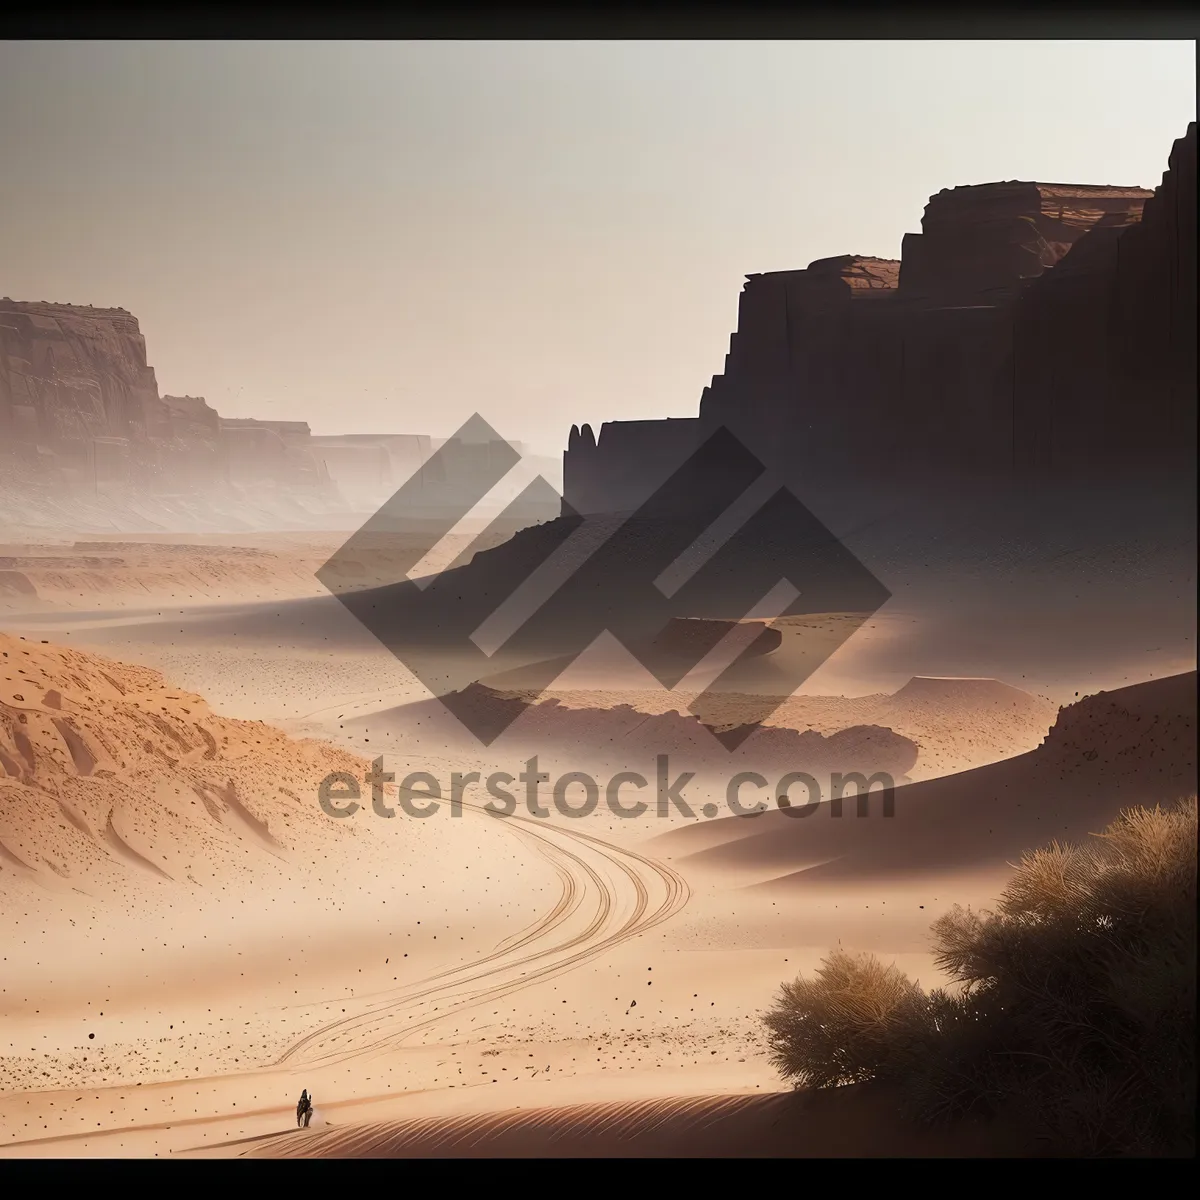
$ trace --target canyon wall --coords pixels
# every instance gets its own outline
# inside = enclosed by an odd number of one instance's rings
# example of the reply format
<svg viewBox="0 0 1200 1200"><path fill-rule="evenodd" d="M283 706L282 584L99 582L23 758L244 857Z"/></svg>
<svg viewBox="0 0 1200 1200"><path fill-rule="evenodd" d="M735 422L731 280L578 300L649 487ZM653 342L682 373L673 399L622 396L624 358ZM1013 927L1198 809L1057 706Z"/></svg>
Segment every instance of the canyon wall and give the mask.
<svg viewBox="0 0 1200 1200"><path fill-rule="evenodd" d="M327 516L347 510L372 511L432 455L432 439L422 435L353 435L314 437L305 422L222 417L203 397L160 395L137 319L124 309L4 299L0 301L0 522L35 527L64 524L75 529L191 526L241 528L241 513L252 514L250 522L327 524Z"/></svg>
<svg viewBox="0 0 1200 1200"><path fill-rule="evenodd" d="M890 488L971 481L1102 480L1133 464L1153 470L1182 465L1195 448L1195 125L1175 144L1161 186L1152 193L1143 188L1010 182L947 189L929 199L919 233L905 235L900 261L849 255L815 261L807 269L748 275L723 372L703 391L696 420L606 422L595 439L589 427L573 431L564 461L564 501L578 512L620 512L635 507L698 442L722 424L735 432L780 479L804 486L849 479Z"/></svg>
<svg viewBox="0 0 1200 1200"><path fill-rule="evenodd" d="M125 310L4 299L0 304L0 478L10 495L23 489L62 494L175 496L218 492L233 500L249 489L270 490L309 502L344 502L363 513L383 503L403 482L419 473L432 504L446 488L430 460L440 442L425 435L385 434L313 435L306 422L222 417L203 397L160 395L137 320ZM494 447L476 447L481 467Z"/></svg>
<svg viewBox="0 0 1200 1200"><path fill-rule="evenodd" d="M589 425L572 426L564 459L564 500L577 512L627 511L636 508L646 499L657 483L684 462L689 453L699 446L700 422L698 418L608 422L602 425L598 440Z"/></svg>
<svg viewBox="0 0 1200 1200"><path fill-rule="evenodd" d="M702 393L696 417L572 426L563 464L564 503L576 512L628 512L720 425L732 429L781 479L808 487L830 479L896 487L949 479L1110 479L1130 470L1176 473L1194 458L1196 387L1196 137L1194 123L1173 148L1159 189L1010 182L951 188L930 198L918 233L906 234L898 261L850 255L817 260L804 269L748 275L723 370ZM21 489L40 489L43 499L80 491L180 496L262 489L317 505L369 511L428 462L438 443L420 435L313 436L306 423L224 418L201 397L160 395L137 320L125 309L4 300L0 314L0 512L18 512Z"/></svg>
<svg viewBox="0 0 1200 1200"><path fill-rule="evenodd" d="M152 440L170 426L169 409L160 400L153 370L147 363L145 343L135 318L123 309L98 309L82 306L4 300L0 300L0 446L27 457L49 460L67 477L119 471L129 455L142 470L150 469Z"/></svg>
<svg viewBox="0 0 1200 1200"><path fill-rule="evenodd" d="M1143 207L1141 220L1127 228L1098 227L1087 234L1057 268L1024 289L1013 309L1013 347L998 389L999 402L1012 401L1015 461L1026 474L1076 473L1089 464L1111 474L1130 470L1180 473L1194 461L1196 429L1196 131L1194 122L1173 147L1163 182Z"/></svg>

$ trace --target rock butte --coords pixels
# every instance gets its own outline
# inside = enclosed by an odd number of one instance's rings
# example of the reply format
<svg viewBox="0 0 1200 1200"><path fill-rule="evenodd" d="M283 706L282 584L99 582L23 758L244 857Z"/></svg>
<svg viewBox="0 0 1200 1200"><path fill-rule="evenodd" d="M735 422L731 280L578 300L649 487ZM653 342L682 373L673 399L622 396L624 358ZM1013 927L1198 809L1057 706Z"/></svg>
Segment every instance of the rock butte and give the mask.
<svg viewBox="0 0 1200 1200"><path fill-rule="evenodd" d="M565 500L577 513L620 512L632 509L715 428L724 424L786 481L808 485L835 478L911 484L916 476L976 480L1106 478L1115 469L1180 470L1191 455L1195 436L1196 212L1196 135L1194 122L1174 146L1161 185L1152 193L1141 188L1008 182L946 189L929 200L919 233L905 235L900 262L852 255L818 260L805 269L747 276L724 370L704 389L696 418L617 422L573 427L564 463Z"/></svg>
<svg viewBox="0 0 1200 1200"><path fill-rule="evenodd" d="M1161 185L1152 193L1142 188L1009 181L945 189L929 199L919 232L904 236L900 261L850 255L820 259L806 268L748 275L723 372L704 389L694 418L605 422L596 438L590 425L572 426L564 459L564 499L578 513L631 510L709 432L725 424L786 481L812 483L853 473L876 482L910 482L919 477L1055 479L1078 473L1103 478L1116 469L1170 470L1191 456L1195 432L1195 123L1174 145ZM385 495L427 461L436 443L421 435L314 437L305 422L222 418L201 396L160 396L137 319L124 309L2 299L0 303L0 467L19 483L98 490L107 483L170 496L220 486L262 484L318 495L334 481L368 483Z"/></svg>

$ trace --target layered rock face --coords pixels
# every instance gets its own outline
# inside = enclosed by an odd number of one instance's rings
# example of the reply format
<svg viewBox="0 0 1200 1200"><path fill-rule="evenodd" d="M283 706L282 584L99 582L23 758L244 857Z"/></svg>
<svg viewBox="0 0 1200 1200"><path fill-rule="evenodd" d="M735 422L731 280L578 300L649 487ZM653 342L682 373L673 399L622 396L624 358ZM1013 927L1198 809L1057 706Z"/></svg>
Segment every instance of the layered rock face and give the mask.
<svg viewBox="0 0 1200 1200"><path fill-rule="evenodd" d="M15 467L30 469L48 483L91 487L131 486L153 491L171 491L214 484L226 476L222 420L201 396L160 396L137 320L124 309L0 300L0 446Z"/></svg>
<svg viewBox="0 0 1200 1200"><path fill-rule="evenodd" d="M697 421L616 422L603 425L598 439L574 429L564 462L565 502L578 512L620 512L636 506L706 435L723 425L734 431L778 478L809 490L828 481L899 488L929 484L1085 479L1102 484L1131 463L1151 471L1178 466L1195 450L1195 128L1176 143L1159 189L1011 182L947 189L929 200L919 233L905 236L900 261L849 256L820 260L801 270L747 276L724 370L703 392Z"/></svg>
<svg viewBox="0 0 1200 1200"><path fill-rule="evenodd" d="M928 201L922 221L922 233L906 235L902 243L901 285L907 295L923 294L949 301L979 301L986 297L999 300L1056 264L1086 234L1095 229L1121 229L1137 221L1150 194L1146 189L1008 182L943 190Z"/></svg>
<svg viewBox="0 0 1200 1200"><path fill-rule="evenodd" d="M1196 131L1194 122L1185 137L1175 142L1162 183L1143 208L1141 221L1127 228L1099 226L1086 234L1059 266L1026 288L1014 306L1010 385L998 387L1000 402L1012 398L1015 462L1025 474L1077 473L1087 463L1116 474L1128 470L1180 473L1194 461L1196 429Z"/></svg>
<svg viewBox="0 0 1200 1200"><path fill-rule="evenodd" d="M218 414L203 397L181 396L162 396L161 402L166 411L168 423L155 445L161 471L160 486L166 486L168 478L174 488L204 488L224 477L224 466L221 453L221 422Z"/></svg>
<svg viewBox="0 0 1200 1200"><path fill-rule="evenodd" d="M424 463L433 451L430 438L418 435L353 435L315 438L305 422L222 417L203 397L160 395L138 322L127 310L0 299L0 519L18 524L120 527L141 528L139 521L228 524L220 512L244 510L246 498L274 496L298 521L305 518L295 499L308 506L316 523L354 503L369 512Z"/></svg>
<svg viewBox="0 0 1200 1200"><path fill-rule="evenodd" d="M53 455L68 474L82 474L100 467L115 471L130 453L136 462L152 438L169 426L171 416L159 399L154 372L147 362L145 343L135 318L125 310L0 300L0 445Z"/></svg>
<svg viewBox="0 0 1200 1200"><path fill-rule="evenodd" d="M219 422L219 445L226 479L233 484L251 484L266 480L278 485L320 485L329 481L323 465L310 451L311 430L306 422L261 420L252 418L221 418Z"/></svg>

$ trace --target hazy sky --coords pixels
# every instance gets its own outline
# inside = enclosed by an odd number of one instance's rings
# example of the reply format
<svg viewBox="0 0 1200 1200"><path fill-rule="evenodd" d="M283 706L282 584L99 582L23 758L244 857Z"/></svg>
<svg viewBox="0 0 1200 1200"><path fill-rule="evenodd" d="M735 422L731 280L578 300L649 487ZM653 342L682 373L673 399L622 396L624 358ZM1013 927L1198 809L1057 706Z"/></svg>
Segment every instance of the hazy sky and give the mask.
<svg viewBox="0 0 1200 1200"><path fill-rule="evenodd" d="M814 259L848 252L897 257L903 232L917 230L927 196L946 186L1006 179L1156 186L1172 142L1195 116L1195 42L452 42L0 43L0 295L125 307L139 318L162 392L204 394L224 415L308 419L315 432L425 432L444 437L477 409L504 434L556 450L573 421L694 414L702 388L722 365L745 273L802 267Z"/></svg>

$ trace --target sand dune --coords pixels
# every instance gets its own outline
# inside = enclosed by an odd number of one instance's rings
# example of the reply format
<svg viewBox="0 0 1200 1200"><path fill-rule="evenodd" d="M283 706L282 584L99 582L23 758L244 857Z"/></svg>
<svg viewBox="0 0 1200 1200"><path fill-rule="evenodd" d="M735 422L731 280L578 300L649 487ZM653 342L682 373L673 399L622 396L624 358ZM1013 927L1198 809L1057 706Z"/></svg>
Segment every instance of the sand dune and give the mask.
<svg viewBox="0 0 1200 1200"><path fill-rule="evenodd" d="M832 944L879 951L929 983L928 923L948 902L994 896L1006 859L1046 838L1049 800L1066 794L1086 831L1103 805L1156 799L1194 773L1187 703L1195 679L1167 680L1064 710L1044 748L971 772L898 790L895 820L795 821L772 814L750 821L699 821L644 848L648 822L494 820L465 803L463 819L379 821L365 808L353 821L329 821L315 805L315 780L341 762L362 778L362 757L222 716L153 671L27 639L5 638L0 666L0 898L22 917L7 948L0 1138L4 1154L284 1153L290 1155L921 1155L1010 1153L991 1131L962 1131L940 1143L899 1125L888 1106L849 1090L830 1100L778 1095L756 1017L782 980L813 966ZM902 745L946 763L1009 754L1040 739L1053 718L1046 702L993 680L917 678L891 696L793 698L780 737L830 742L871 716ZM352 750L387 753L389 770L473 770L505 745L465 753L409 721L394 738L368 718L369 745L334 691L351 693L356 665L327 642L322 656L198 644L163 620L164 643L235 688L277 689L286 679L328 732ZM533 741L552 739L620 697L629 709L598 714L612 725L614 755L627 752L629 728L666 699L645 689L553 692ZM301 1085L314 1089L325 1125L297 1133L289 1109ZM793 876L815 861L800 881L730 893L727 884L743 866L750 884ZM379 676L359 680L378 702L396 665L379 651ZM909 871L913 886L889 884L882 914L876 880ZM988 834L990 814L1001 814L1011 855ZM793 1128L787 1114L812 1099L814 1108ZM85 923L73 901L109 915Z"/></svg>
<svg viewBox="0 0 1200 1200"><path fill-rule="evenodd" d="M898 1119L895 1098L884 1089L859 1085L822 1093L704 1096L518 1110L447 1118L380 1122L282 1134L259 1139L242 1152L249 1157L322 1158L396 1158L757 1157L1001 1157L1029 1155L1031 1149L997 1126L965 1123L948 1132L918 1129Z"/></svg>
<svg viewBox="0 0 1200 1200"><path fill-rule="evenodd" d="M317 805L318 782L334 770L364 778L368 763L324 742L298 741L263 723L222 718L195 694L171 686L155 671L52 645L0 635L0 901L6 914L0 1055L0 1143L25 1140L31 1104L52 1113L36 1129L78 1120L77 1094L52 1090L85 1087L100 1111L83 1125L101 1130L120 1089L184 1079L182 1104L193 1105L195 1079L232 1077L241 1088L248 1068L267 1069L299 1041L323 1030L346 1039L341 1023L374 1010L373 996L408 995L428 976L445 980L434 1008L449 1015L464 1003L453 991L467 987L498 945L509 957L491 965L508 989L522 984L520 962L530 926L539 932L542 958L595 924L580 948L594 954L613 931L605 913L619 929L651 923L665 899L632 878L618 898L607 884L576 895L592 868L562 866L570 856L533 836L513 836L485 817L436 823L372 818L369 790L361 820L331 820ZM544 917L565 908L570 921L558 940ZM492 993L481 983L467 1005L486 1003ZM378 1021L401 1030L395 1007Z"/></svg>
<svg viewBox="0 0 1200 1200"><path fill-rule="evenodd" d="M1015 861L1025 849L1055 840L1076 840L1107 824L1123 806L1159 803L1196 792L1196 676L1193 672L1085 698L1062 711L1042 746L1027 754L973 770L896 789L894 818L886 819L876 798L866 819L856 818L852 801L841 820L831 820L827 805L804 819L775 810L747 818L733 817L665 833L651 842L654 851L691 870L753 869L776 878L766 887L831 885L906 875L963 872Z"/></svg>
<svg viewBox="0 0 1200 1200"><path fill-rule="evenodd" d="M202 887L247 872L302 845L305 854L355 835L341 823L327 820L314 802L318 782L332 771L352 770L361 776L365 765L354 756L317 741L296 742L261 722L238 722L215 715L200 697L170 686L157 672L85 653L0 635L0 894L34 885L106 896L144 893L146 883L160 877Z"/></svg>

